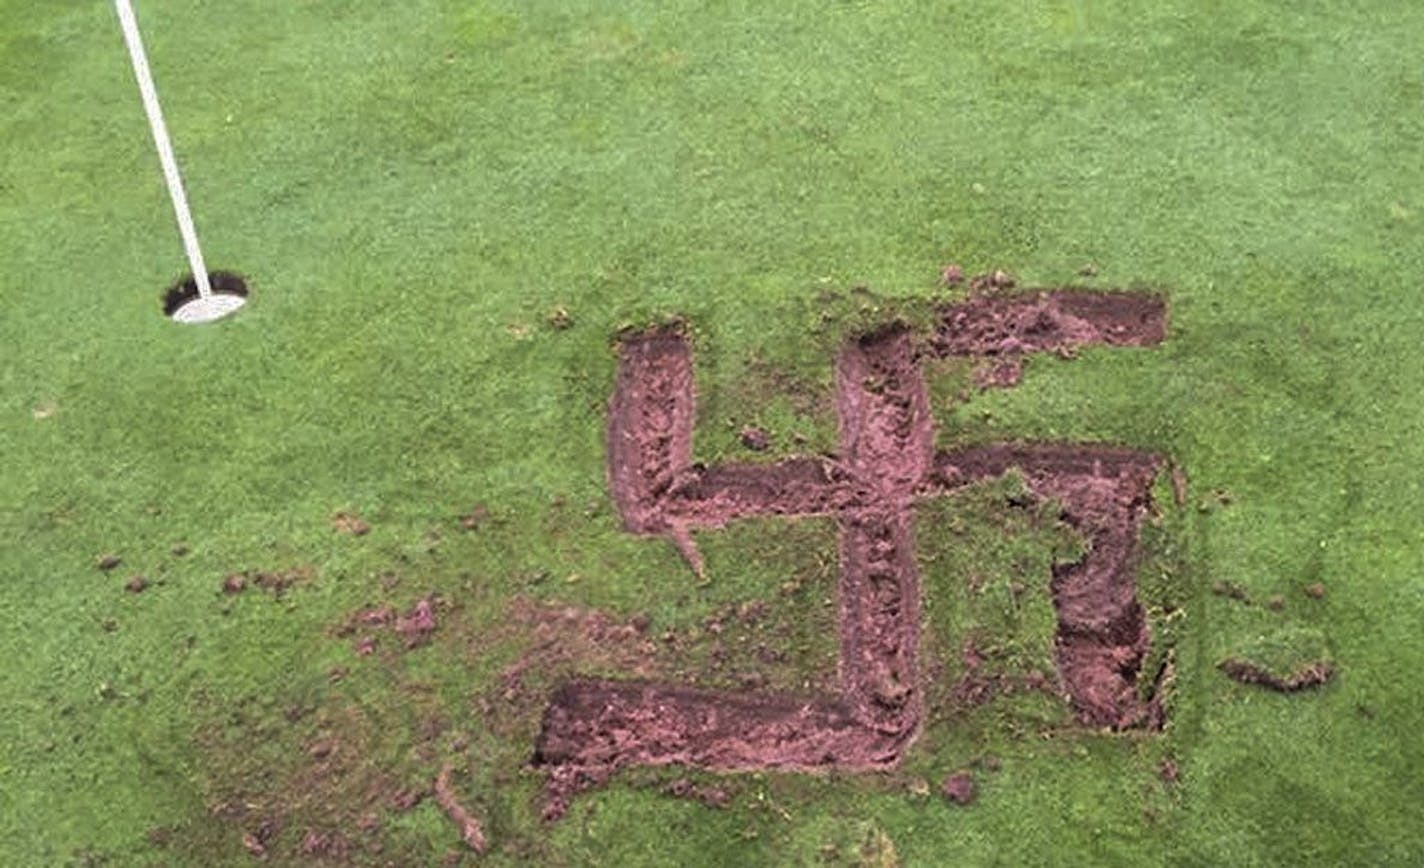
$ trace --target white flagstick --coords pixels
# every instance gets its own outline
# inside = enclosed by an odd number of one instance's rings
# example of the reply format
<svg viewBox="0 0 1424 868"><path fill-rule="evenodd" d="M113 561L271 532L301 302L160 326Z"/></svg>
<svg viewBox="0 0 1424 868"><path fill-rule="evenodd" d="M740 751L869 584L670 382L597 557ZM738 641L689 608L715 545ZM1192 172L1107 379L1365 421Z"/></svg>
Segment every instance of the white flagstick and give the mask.
<svg viewBox="0 0 1424 868"><path fill-rule="evenodd" d="M241 306L246 299L230 295L214 296L204 262L176 160L158 99L131 0L115 0L116 7L174 210L199 297L173 314L174 318L184 322L205 322L219 317Z"/></svg>

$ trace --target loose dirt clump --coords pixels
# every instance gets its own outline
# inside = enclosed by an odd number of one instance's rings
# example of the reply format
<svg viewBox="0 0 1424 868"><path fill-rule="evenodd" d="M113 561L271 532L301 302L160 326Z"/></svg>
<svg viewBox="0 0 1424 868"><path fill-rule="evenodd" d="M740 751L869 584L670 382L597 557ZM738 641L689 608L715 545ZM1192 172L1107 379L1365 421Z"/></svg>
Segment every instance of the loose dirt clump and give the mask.
<svg viewBox="0 0 1424 868"><path fill-rule="evenodd" d="M1303 592L1308 596L1314 599L1321 599L1325 597L1326 593L1326 586L1322 583L1316 582L1304 587Z"/></svg>
<svg viewBox="0 0 1424 868"><path fill-rule="evenodd" d="M739 435L739 439L743 447L753 451L760 452L766 451L770 445L770 441L766 432L759 428L749 426L742 429Z"/></svg>
<svg viewBox="0 0 1424 868"><path fill-rule="evenodd" d="M371 528L369 524L354 513L339 511L332 516L332 523L333 529L340 533L356 536L362 536L370 532Z"/></svg>
<svg viewBox="0 0 1424 868"><path fill-rule="evenodd" d="M951 287L960 285L964 281L965 275L962 266L957 263L948 263L940 269L940 282L943 287Z"/></svg>
<svg viewBox="0 0 1424 868"><path fill-rule="evenodd" d="M124 587L127 592L136 594L145 591L149 586L149 582L143 575L134 575L128 579Z"/></svg>
<svg viewBox="0 0 1424 868"><path fill-rule="evenodd" d="M977 793L976 785L972 774L967 771L959 771L946 777L941 786L941 793L950 802L957 805L967 805L975 800Z"/></svg>
<svg viewBox="0 0 1424 868"><path fill-rule="evenodd" d="M118 554L109 553L100 556L96 562L97 568L102 571L110 571L121 565L122 559Z"/></svg>

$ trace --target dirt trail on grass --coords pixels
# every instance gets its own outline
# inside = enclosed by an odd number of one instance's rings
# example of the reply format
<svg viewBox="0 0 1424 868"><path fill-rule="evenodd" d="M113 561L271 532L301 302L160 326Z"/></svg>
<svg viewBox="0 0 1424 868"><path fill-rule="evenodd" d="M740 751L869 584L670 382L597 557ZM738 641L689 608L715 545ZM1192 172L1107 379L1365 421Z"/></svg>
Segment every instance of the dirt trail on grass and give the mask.
<svg viewBox="0 0 1424 868"><path fill-rule="evenodd" d="M1151 637L1136 593L1134 567L1138 529L1161 461L1157 456L1119 447L1069 444L995 445L935 455L933 421L914 336L898 326L851 341L836 358L839 455L791 458L771 465L694 465L691 456L694 399L691 345L677 329L659 328L623 339L608 422L608 478L626 530L666 535L700 572L701 562L688 531L719 527L743 517L835 515L839 529L839 695L817 696L706 690L681 685L577 678L555 692L545 713L533 762L548 770L545 816L560 817L573 797L627 765L676 763L708 768L866 769L894 765L917 734L925 712L917 655L920 638L920 587L912 530L913 503L1019 468L1035 496L1063 503L1063 519L1087 536L1090 546L1082 560L1055 568L1050 584L1058 614L1056 657L1062 685L1083 723L1117 728L1160 725L1161 709L1138 699L1139 670ZM995 355L1067 350L1086 344L1141 345L1159 342L1165 334L1165 304L1154 296L1060 290L1015 297L981 297L944 309L926 351L938 355Z"/></svg>
<svg viewBox="0 0 1424 868"><path fill-rule="evenodd" d="M1144 346L1160 343L1166 336L1166 306L1164 298L1151 294L1060 289L1026 294L978 297L941 309L930 346L936 354L947 356L993 356L1045 351L1067 353L1077 347L1095 344L1114 346Z"/></svg>

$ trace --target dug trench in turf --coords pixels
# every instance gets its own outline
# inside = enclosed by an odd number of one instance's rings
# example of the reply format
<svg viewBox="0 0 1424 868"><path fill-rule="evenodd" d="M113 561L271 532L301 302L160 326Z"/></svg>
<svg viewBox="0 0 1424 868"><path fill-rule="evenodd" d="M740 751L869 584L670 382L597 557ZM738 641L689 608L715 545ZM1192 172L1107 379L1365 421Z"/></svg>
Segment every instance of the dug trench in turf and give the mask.
<svg viewBox="0 0 1424 868"><path fill-rule="evenodd" d="M661 327L623 339L608 422L608 482L627 531L668 536L700 573L703 566L690 531L717 528L742 517L834 515L839 525L839 695L823 696L716 691L671 684L576 678L555 691L544 717L533 761L548 770L544 814L549 820L561 816L574 796L629 765L681 764L711 769L862 770L893 766L919 731L925 710L918 668L920 590L911 525L913 504L1019 468L1036 496L1060 501L1064 519L1089 538L1088 553L1075 563L1055 568L1051 586L1058 613L1056 658L1063 687L1083 723L1118 728L1161 725L1161 706L1138 699L1138 675L1150 635L1136 592L1133 564L1138 528L1161 459L1132 449L1081 445L996 445L935 455L933 420L912 334L896 326L849 342L836 359L839 455L790 458L771 465L724 464L708 468L691 462L694 404L691 345L678 329ZM1151 344L1163 339L1165 306L1153 297L1057 291L1028 296L975 298L944 310L928 350L943 355L1071 349L1084 343ZM960 326L979 335L971 340L954 337Z"/></svg>

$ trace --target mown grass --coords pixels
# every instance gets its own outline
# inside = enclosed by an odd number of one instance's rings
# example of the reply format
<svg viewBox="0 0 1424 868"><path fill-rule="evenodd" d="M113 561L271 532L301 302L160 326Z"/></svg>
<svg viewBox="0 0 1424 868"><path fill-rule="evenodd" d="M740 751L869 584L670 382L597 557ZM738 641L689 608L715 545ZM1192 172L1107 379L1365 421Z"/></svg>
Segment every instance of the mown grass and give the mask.
<svg viewBox="0 0 1424 868"><path fill-rule="evenodd" d="M430 749L448 759L456 731L483 733L461 792L488 816L495 863L779 864L894 857L908 864L1417 864L1424 856L1420 690L1420 392L1418 279L1424 186L1420 9L1395 3L625 3L589 11L551 3L140 3L140 13L211 265L248 274L254 301L232 322L194 330L162 321L157 297L183 266L112 11L104 3L0 3L0 457L0 861L18 865L242 862L241 826L211 809L250 779L255 756L283 775L305 762L302 731L281 716L290 702L371 709L372 761L431 772L406 708L411 682L429 683L448 728ZM1162 347L1031 359L1022 386L936 407L944 440L1047 438L1122 442L1171 454L1192 481L1182 582L1199 590L1220 579L1287 602L1279 613L1200 592L1185 603L1172 727L1158 739L1083 732L1008 752L968 809L918 792L913 772L867 777L739 776L724 811L670 798L633 777L580 800L562 824L540 826L525 761L534 711L483 728L476 702L523 646L499 627L516 595L690 625L808 563L793 532L772 532L766 561L709 545L711 586L701 589L668 545L621 534L604 489L602 429L617 329L678 314L694 328L703 401L698 451L708 461L734 454L741 425L769 427L777 455L830 447L835 425L824 398L835 341L869 315L854 288L865 284L889 309L933 296L940 264L1010 268L1025 283L1148 287L1171 296L1171 337ZM1320 630L1339 669L1330 685L1288 697L1225 679L1212 664L1261 632L1263 621ZM378 669L329 633L353 608L434 593L456 605L435 643ZM430 801L386 820L395 861L429 861L459 843ZM226 572L310 565L315 579L283 596L220 594ZM976 744L952 733L942 754L927 740L915 771L938 775L975 759ZM374 529L357 539L329 527L335 510L357 511ZM256 715L234 741L207 737L236 708ZM470 533L455 518L479 502L494 518ZM1181 766L1174 787L1156 777L1164 753ZM155 583L141 595L121 590L134 572ZM114 573L94 569L104 552L124 557ZM574 323L561 331L546 320L561 305Z"/></svg>

